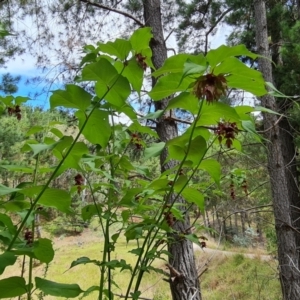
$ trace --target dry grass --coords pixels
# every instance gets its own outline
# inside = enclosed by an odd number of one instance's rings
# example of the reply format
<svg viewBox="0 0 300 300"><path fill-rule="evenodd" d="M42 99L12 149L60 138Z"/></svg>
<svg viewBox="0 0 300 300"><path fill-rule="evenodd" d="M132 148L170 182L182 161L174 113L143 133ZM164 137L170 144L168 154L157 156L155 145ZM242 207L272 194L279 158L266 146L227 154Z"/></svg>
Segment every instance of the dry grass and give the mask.
<svg viewBox="0 0 300 300"><path fill-rule="evenodd" d="M208 270L201 276L201 284L203 300L219 300L223 299L250 300L275 300L280 299L280 287L277 277L276 262L272 261L264 262L258 259L249 259L240 254L230 256L215 254L212 260L211 253L199 251L196 254L196 260L199 268L208 262ZM97 232L90 230L84 232L81 236L73 237L64 237L54 239L54 246L56 254L46 273L43 265L34 267L34 276L45 277L49 280L64 283L78 283L83 291L94 285L99 285L99 268L92 264L80 265L73 268L69 269L71 262L81 257L86 256L92 259L101 260L102 254L102 239ZM166 300L171 298L168 284L162 280L162 275L153 272L145 274L140 288L143 297L156 300ZM127 263L134 264L136 257L128 252L134 246L128 246L124 240L121 240L112 255L112 259L125 259ZM129 271L123 271L115 270L113 280L119 284L119 288L114 287L115 294L125 294L130 276ZM15 275L19 276L21 267L21 261L14 266L8 267L0 279ZM97 293L95 292L83 299L92 300L97 299ZM154 261L156 267L164 268L164 261ZM57 299L57 297L45 296L44 299L49 300ZM237 252L241 252L241 248L231 248L230 251L236 250ZM214 245L212 241L208 241L208 246L213 247ZM261 251L251 250L259 256Z"/></svg>

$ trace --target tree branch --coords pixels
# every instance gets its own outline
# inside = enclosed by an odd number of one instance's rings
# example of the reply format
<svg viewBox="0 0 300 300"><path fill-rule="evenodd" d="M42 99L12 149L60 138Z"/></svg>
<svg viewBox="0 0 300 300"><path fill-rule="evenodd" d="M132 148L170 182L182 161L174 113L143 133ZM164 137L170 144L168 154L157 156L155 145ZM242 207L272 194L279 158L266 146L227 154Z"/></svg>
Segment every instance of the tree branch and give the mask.
<svg viewBox="0 0 300 300"><path fill-rule="evenodd" d="M219 23L224 17L224 16L232 10L233 10L233 8L229 8L225 11L224 11L216 21L214 25L205 33L205 54L207 54L208 42L208 36Z"/></svg>
<svg viewBox="0 0 300 300"><path fill-rule="evenodd" d="M140 26L143 27L145 26L142 22L132 15L124 11L119 10L102 4L88 1L89 0L79 0L79 1L87 4L88 5L94 6L105 10L111 11L129 18L131 19Z"/></svg>

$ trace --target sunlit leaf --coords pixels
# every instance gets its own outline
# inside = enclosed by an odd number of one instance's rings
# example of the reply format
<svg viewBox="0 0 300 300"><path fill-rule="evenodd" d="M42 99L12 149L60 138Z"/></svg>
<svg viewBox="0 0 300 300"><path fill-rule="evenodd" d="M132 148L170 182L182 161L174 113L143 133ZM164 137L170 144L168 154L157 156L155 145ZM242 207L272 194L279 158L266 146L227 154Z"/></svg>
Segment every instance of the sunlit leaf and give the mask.
<svg viewBox="0 0 300 300"><path fill-rule="evenodd" d="M50 98L50 107L53 108L62 106L66 108L71 108L80 109L84 110L91 105L92 95L90 94L81 87L73 84L68 84L70 85L66 85L66 89L64 90L55 90Z"/></svg>
<svg viewBox="0 0 300 300"><path fill-rule="evenodd" d="M163 142L159 142L154 144L148 148L145 149L144 156L146 158L155 157L159 155L163 150L165 146L165 143Z"/></svg>

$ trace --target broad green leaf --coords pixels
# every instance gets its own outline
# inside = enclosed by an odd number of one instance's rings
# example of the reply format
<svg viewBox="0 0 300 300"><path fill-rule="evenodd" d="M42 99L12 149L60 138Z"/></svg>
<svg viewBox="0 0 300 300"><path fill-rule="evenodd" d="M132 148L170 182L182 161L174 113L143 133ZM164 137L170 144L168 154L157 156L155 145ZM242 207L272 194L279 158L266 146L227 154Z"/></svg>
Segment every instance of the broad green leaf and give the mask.
<svg viewBox="0 0 300 300"><path fill-rule="evenodd" d="M64 135L59 129L55 128L51 128L50 131L52 133L56 136L61 139L61 137L62 139Z"/></svg>
<svg viewBox="0 0 300 300"><path fill-rule="evenodd" d="M160 100L173 94L180 91L185 91L189 86L193 80L187 77L182 80L182 75L179 73L172 73L165 76L161 77L160 77L157 83L149 93L149 96L155 101Z"/></svg>
<svg viewBox="0 0 300 300"><path fill-rule="evenodd" d="M30 208L30 203L26 201L22 201L14 200L12 201L8 201L0 206L7 210L5 211L14 212L18 212L23 211Z"/></svg>
<svg viewBox="0 0 300 300"><path fill-rule="evenodd" d="M21 189L14 188L10 188L4 185L0 184L0 196L6 195L11 193L19 191Z"/></svg>
<svg viewBox="0 0 300 300"><path fill-rule="evenodd" d="M26 173L33 173L34 169L31 167L22 166L14 165L0 165L0 168L6 169L6 170L10 171Z"/></svg>
<svg viewBox="0 0 300 300"><path fill-rule="evenodd" d="M134 121L129 127L128 129L133 132L145 133L155 137L157 137L157 133L153 130L147 126L144 126L139 123L140 122ZM156 116L151 116L154 117Z"/></svg>
<svg viewBox="0 0 300 300"><path fill-rule="evenodd" d="M28 97L18 96L16 97L15 98L15 103L16 105L20 105L20 104L28 101L29 100L31 99Z"/></svg>
<svg viewBox="0 0 300 300"><path fill-rule="evenodd" d="M184 236L187 240L189 240L194 243L198 245L200 245L200 243L198 237L194 234L188 234Z"/></svg>
<svg viewBox="0 0 300 300"><path fill-rule="evenodd" d="M110 42L110 41L104 44L102 43L98 43L99 47L98 47L100 51L108 54L112 56L115 56L121 60L125 60L129 54L131 50L131 44L129 41L122 39L117 39L113 42Z"/></svg>
<svg viewBox="0 0 300 300"><path fill-rule="evenodd" d="M3 274L4 271L7 266L14 265L14 262L15 264L17 258L13 253L9 252L5 252L1 254L0 255L0 275ZM1 290L0 292L0 297L1 295Z"/></svg>
<svg viewBox="0 0 300 300"><path fill-rule="evenodd" d="M169 73L183 73L185 64L188 60L192 63L198 64L203 66L207 64L206 62L206 58L201 54L197 55L197 56L189 54L177 54L179 55L172 56L165 60L165 61L162 67L153 73L152 72L152 76L158 77L158 76Z"/></svg>
<svg viewBox="0 0 300 300"><path fill-rule="evenodd" d="M247 91L257 96L261 96L267 93L267 91L265 87L265 83L262 75L259 71L252 69L247 66L238 59L234 57L225 59L220 65L215 67L214 72L215 75L221 74L225 74L228 86L229 87L240 89Z"/></svg>
<svg viewBox="0 0 300 300"><path fill-rule="evenodd" d="M33 153L33 157L34 156L44 151L53 149L57 144L59 142L54 142L56 143L48 144L26 144L32 149Z"/></svg>
<svg viewBox="0 0 300 300"><path fill-rule="evenodd" d="M194 95L189 92L182 92L177 96L170 100L170 101L166 109L176 109L178 108L186 110L192 114L197 114L199 107L199 101Z"/></svg>
<svg viewBox="0 0 300 300"><path fill-rule="evenodd" d="M133 206L133 204L136 198L143 190L142 188L131 188L129 189L128 189L123 197L120 202L120 205L125 206Z"/></svg>
<svg viewBox="0 0 300 300"><path fill-rule="evenodd" d="M48 264L49 263L53 260L54 256L54 252L51 240L45 238L41 238L34 242L33 247L33 251L37 259L40 260L40 261Z"/></svg>
<svg viewBox="0 0 300 300"><path fill-rule="evenodd" d="M206 61L205 60L203 65L201 65L197 64L188 59L186 63L184 64L183 77L187 77L185 76L196 74L200 76L201 75L206 71L207 67Z"/></svg>
<svg viewBox="0 0 300 300"><path fill-rule="evenodd" d="M182 191L182 195L185 200L189 203L193 203L196 204L199 209L203 212L204 211L204 207L205 201L204 203L204 198L203 194L198 191L198 190L188 187Z"/></svg>
<svg viewBox="0 0 300 300"><path fill-rule="evenodd" d="M256 131L255 125L254 125L252 121L244 120L242 122L242 126L244 130L248 132L253 134L256 139L256 140L261 141L261 137Z"/></svg>
<svg viewBox="0 0 300 300"><path fill-rule="evenodd" d="M92 111L92 112L87 123L84 128L83 132L82 132L84 136L90 143L94 144L98 144L104 148L106 147L108 142L111 135L111 127L109 123L109 115L107 111L105 111L96 109ZM86 118L85 114L81 111L77 111L75 114L79 121L79 127L81 128L85 122Z"/></svg>
<svg viewBox="0 0 300 300"><path fill-rule="evenodd" d="M83 291L79 286L78 284L64 284L51 281L47 280L37 277L35 277L35 279L36 287L47 295L55 296L57 297L74 298L79 296Z"/></svg>
<svg viewBox="0 0 300 300"><path fill-rule="evenodd" d="M123 76L127 78L130 84L132 85L133 89L140 93L142 87L143 81L144 70L139 66L135 58L136 57L132 57L127 63L122 74Z"/></svg>
<svg viewBox="0 0 300 300"><path fill-rule="evenodd" d="M201 111L199 120L197 122L197 126L204 125L215 125L221 120L239 123L240 119L234 108L231 107L226 104L220 102L216 102L211 104L209 104L205 102L203 106Z"/></svg>
<svg viewBox="0 0 300 300"><path fill-rule="evenodd" d="M11 218L8 215L0 213L0 226L2 227L6 227L10 233L14 234L16 231L16 229L12 222Z"/></svg>
<svg viewBox="0 0 300 300"><path fill-rule="evenodd" d="M252 117L250 113L254 111L254 108L250 106L237 106L236 105L235 110L239 116L241 118L239 119L247 120L251 120L252 118Z"/></svg>
<svg viewBox="0 0 300 300"><path fill-rule="evenodd" d="M217 161L213 159L205 159L207 160L203 160L198 168L206 170L214 180L218 186L219 184L220 186L221 172L221 167L218 161Z"/></svg>
<svg viewBox="0 0 300 300"><path fill-rule="evenodd" d="M70 213L71 212L70 208L71 200L70 194L66 191L54 188L47 188L42 195L39 200L38 203L49 207L52 207L56 208L62 212L66 213ZM43 186L33 186L33 187L22 189L24 190L18 191L21 193L27 196L32 198L36 198L39 195L43 188Z"/></svg>
<svg viewBox="0 0 300 300"><path fill-rule="evenodd" d="M44 130L44 127L39 125L35 125L37 126L33 126L27 131L26 136L29 136L38 132L40 132Z"/></svg>
<svg viewBox="0 0 300 300"><path fill-rule="evenodd" d="M198 165L201 160L202 160L204 155L205 155L207 148L206 140L201 136L197 136L191 141L190 145L189 150L187 157L187 160L192 161L194 166Z"/></svg>
<svg viewBox="0 0 300 300"><path fill-rule="evenodd" d="M70 85L66 85L66 89L64 90L60 90L54 91L51 97L50 98L50 106L52 109L56 107L62 106L66 108L71 108L80 109L84 110L91 105L92 95L79 86L72 84L68 84Z"/></svg>
<svg viewBox="0 0 300 300"><path fill-rule="evenodd" d="M141 53L142 50L149 47L149 45L150 41L153 36L151 32L151 28L149 27L145 27L137 30L132 34L129 40L132 46L132 49L135 50L136 53Z"/></svg>
<svg viewBox="0 0 300 300"><path fill-rule="evenodd" d="M246 56L254 59L257 58L257 54L255 54L251 52L247 49L245 45L239 45L231 47L226 45L222 45L216 49L211 50L207 53L206 57L208 62L209 62L211 69L212 69L227 58L234 56Z"/></svg>
<svg viewBox="0 0 300 300"><path fill-rule="evenodd" d="M116 75L116 76L112 78L109 82L97 81L95 87L95 91L97 95L100 99L104 99L108 102L116 106L117 107L122 107L125 103L131 92L131 89L128 81L127 78L126 78L119 74Z"/></svg>
<svg viewBox="0 0 300 300"><path fill-rule="evenodd" d="M163 150L165 146L165 143L163 142L159 142L154 144L148 148L145 149L144 156L147 160L147 158L159 156L160 154Z"/></svg>
<svg viewBox="0 0 300 300"><path fill-rule="evenodd" d="M91 260L90 258L86 257L81 257L79 258L75 261L72 262L70 268L68 270L78 265L85 264L83 265L90 263L97 265L100 265L100 261L96 260Z"/></svg>
<svg viewBox="0 0 300 300"><path fill-rule="evenodd" d="M25 280L23 277L19 277L15 276L11 277L0 280L0 299L9 298L20 296L26 293L27 292L27 288Z"/></svg>
<svg viewBox="0 0 300 300"><path fill-rule="evenodd" d="M98 217L98 213L100 216L102 212L102 206L99 204L98 203L96 207L94 204L89 204L82 208L81 213L82 218L84 221L89 220L91 220L91 218L97 215Z"/></svg>
<svg viewBox="0 0 300 300"><path fill-rule="evenodd" d="M89 81L101 81L105 84L107 84L114 78L115 78L118 73L116 69L114 67L107 59L103 58L101 58L98 62L89 64L84 67L82 71L82 80Z"/></svg>
<svg viewBox="0 0 300 300"><path fill-rule="evenodd" d="M275 86L270 82L265 82L265 84L266 84L268 88L269 86L269 92L267 93L275 97L284 98L299 98L299 95L293 96L289 96L285 95L275 88ZM270 90L271 88L271 92Z"/></svg>

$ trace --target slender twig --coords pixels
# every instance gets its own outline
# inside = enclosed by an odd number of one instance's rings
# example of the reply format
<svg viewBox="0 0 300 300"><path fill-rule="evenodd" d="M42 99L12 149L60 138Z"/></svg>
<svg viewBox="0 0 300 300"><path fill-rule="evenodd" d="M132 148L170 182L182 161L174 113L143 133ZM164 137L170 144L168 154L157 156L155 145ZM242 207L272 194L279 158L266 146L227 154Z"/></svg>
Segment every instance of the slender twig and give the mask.
<svg viewBox="0 0 300 300"><path fill-rule="evenodd" d="M111 11L129 18L131 19L140 26L143 27L145 26L142 22L132 15L124 11L119 10L115 8L110 7L99 3L93 2L91 2L87 0L80 0L80 2L87 3L85 4L93 6L106 10Z"/></svg>

